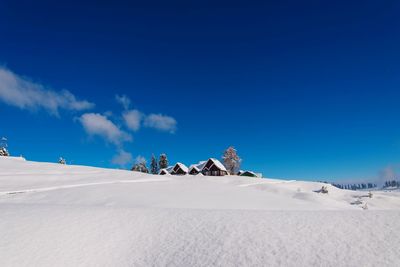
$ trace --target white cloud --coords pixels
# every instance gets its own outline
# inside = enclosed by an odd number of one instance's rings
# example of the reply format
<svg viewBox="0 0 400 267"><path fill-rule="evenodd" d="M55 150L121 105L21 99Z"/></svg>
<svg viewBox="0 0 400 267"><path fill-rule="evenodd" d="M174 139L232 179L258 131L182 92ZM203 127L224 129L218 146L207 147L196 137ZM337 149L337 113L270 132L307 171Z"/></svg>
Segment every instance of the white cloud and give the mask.
<svg viewBox="0 0 400 267"><path fill-rule="evenodd" d="M11 71L5 68L0 66L0 100L10 105L15 106L21 109L34 110L42 108L54 115L58 115L59 110L62 109L76 111L86 110L94 107L94 104L84 100L77 100L75 96L67 90L57 91L50 90L41 84L33 82L26 78L17 75Z"/></svg>
<svg viewBox="0 0 400 267"><path fill-rule="evenodd" d="M132 136L122 130L105 116L97 113L85 113L78 119L81 123L85 130L89 135L96 135L102 137L111 143L119 145L126 141L132 141Z"/></svg>
<svg viewBox="0 0 400 267"><path fill-rule="evenodd" d="M143 120L143 115L140 111L136 110L130 110L123 113L123 118L125 122L125 123L130 130L137 131L140 129L142 118Z"/></svg>
<svg viewBox="0 0 400 267"><path fill-rule="evenodd" d="M172 133L176 132L177 124L176 120L172 117L166 115L158 114L154 114L146 115L138 110L128 110L132 101L125 95L120 96L119 94L115 96L116 101L124 107L125 111L122 115L124 121L126 125L129 129L133 131L137 131L141 128L142 122L145 127L156 129L167 132Z"/></svg>
<svg viewBox="0 0 400 267"><path fill-rule="evenodd" d="M131 153L127 152L122 149L121 148L118 152L118 154L113 157L111 161L114 164L121 166L125 166L130 163L133 162L133 158Z"/></svg>
<svg viewBox="0 0 400 267"><path fill-rule="evenodd" d="M126 110L128 110L130 106L131 102L131 100L125 95L121 95L123 96L116 95L115 98L117 102L121 104L124 108Z"/></svg>
<svg viewBox="0 0 400 267"><path fill-rule="evenodd" d="M151 128L157 129L162 131L166 131L172 133L176 131L177 124L176 120L172 117L160 114L151 114L146 117L144 122L144 126Z"/></svg>

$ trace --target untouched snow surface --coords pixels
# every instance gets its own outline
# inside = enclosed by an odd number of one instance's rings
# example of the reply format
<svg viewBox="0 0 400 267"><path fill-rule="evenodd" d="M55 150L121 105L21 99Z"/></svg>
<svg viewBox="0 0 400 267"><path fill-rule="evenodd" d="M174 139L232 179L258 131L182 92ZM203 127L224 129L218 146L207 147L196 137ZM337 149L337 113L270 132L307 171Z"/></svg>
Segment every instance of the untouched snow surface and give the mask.
<svg viewBox="0 0 400 267"><path fill-rule="evenodd" d="M155 176L126 171L25 161L21 159L1 157L0 162L0 252L1 266L400 266L400 192L375 192L371 199L366 192L347 191L328 186L329 194L321 194L314 192L321 189L322 183L241 177L171 176ZM361 209L367 202L368 210Z"/></svg>

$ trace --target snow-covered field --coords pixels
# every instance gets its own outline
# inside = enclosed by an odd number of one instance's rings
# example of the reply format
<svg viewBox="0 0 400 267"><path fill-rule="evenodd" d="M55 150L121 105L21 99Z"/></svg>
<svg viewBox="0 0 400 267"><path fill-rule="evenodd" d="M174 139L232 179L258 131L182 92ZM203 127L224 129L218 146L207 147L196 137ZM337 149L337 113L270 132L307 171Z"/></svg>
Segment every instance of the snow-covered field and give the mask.
<svg viewBox="0 0 400 267"><path fill-rule="evenodd" d="M0 266L7 266L400 266L400 192L375 192L371 199L366 192L347 191L328 186L329 194L321 194L314 192L322 187L321 183L239 177L165 176L155 176L126 171L25 161L21 159L0 157ZM367 202L368 210L361 209Z"/></svg>

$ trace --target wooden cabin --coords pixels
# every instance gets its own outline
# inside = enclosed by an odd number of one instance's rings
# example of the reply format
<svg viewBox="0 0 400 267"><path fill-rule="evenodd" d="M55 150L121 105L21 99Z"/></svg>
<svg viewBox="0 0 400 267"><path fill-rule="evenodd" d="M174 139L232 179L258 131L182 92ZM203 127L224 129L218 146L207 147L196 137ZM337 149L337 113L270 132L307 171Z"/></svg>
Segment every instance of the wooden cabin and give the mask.
<svg viewBox="0 0 400 267"><path fill-rule="evenodd" d="M195 166L191 167L189 169L189 174L192 175L196 175L200 173L200 170Z"/></svg>
<svg viewBox="0 0 400 267"><path fill-rule="evenodd" d="M206 162L207 161L202 161L196 164L191 165L189 168L188 174L189 173L191 175L196 175L200 174Z"/></svg>
<svg viewBox="0 0 400 267"><path fill-rule="evenodd" d="M158 174L161 175L167 175L170 173L166 170L168 169L161 169Z"/></svg>
<svg viewBox="0 0 400 267"><path fill-rule="evenodd" d="M158 174L161 175L169 175L173 167L167 167L169 168L160 169Z"/></svg>
<svg viewBox="0 0 400 267"><path fill-rule="evenodd" d="M204 166L201 171L203 175L208 176L223 176L228 175L228 172L223 164L218 160L214 158L209 158L211 159L208 159L204 165Z"/></svg>
<svg viewBox="0 0 400 267"><path fill-rule="evenodd" d="M179 162L175 164L170 173L172 175L184 175L188 174L188 170L187 165L186 167L183 163L179 163Z"/></svg>

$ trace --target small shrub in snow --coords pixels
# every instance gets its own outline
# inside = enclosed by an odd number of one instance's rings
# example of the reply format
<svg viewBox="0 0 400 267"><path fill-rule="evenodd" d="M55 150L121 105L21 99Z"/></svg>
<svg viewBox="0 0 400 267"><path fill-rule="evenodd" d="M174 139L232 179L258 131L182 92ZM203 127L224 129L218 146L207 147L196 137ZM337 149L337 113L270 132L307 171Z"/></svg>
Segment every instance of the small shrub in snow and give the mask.
<svg viewBox="0 0 400 267"><path fill-rule="evenodd" d="M138 157L137 160L136 165L135 163L131 170L134 171L146 173L149 173L149 171L146 165L146 160L144 158L140 157Z"/></svg>
<svg viewBox="0 0 400 267"><path fill-rule="evenodd" d="M328 193L328 189L327 186L322 186L321 190L320 191L321 193L326 194Z"/></svg>
<svg viewBox="0 0 400 267"><path fill-rule="evenodd" d="M134 165L131 170L134 171L146 173L149 173L148 169L145 164L139 163L138 163Z"/></svg>

